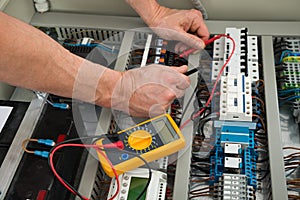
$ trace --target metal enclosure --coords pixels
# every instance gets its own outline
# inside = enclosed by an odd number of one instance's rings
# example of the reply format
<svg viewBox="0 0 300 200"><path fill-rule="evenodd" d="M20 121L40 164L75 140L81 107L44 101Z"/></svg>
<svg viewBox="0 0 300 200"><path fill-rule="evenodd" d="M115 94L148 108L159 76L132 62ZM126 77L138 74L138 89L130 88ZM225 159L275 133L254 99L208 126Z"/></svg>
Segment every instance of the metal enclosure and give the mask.
<svg viewBox="0 0 300 200"><path fill-rule="evenodd" d="M261 36L261 49L263 57L266 97L266 107L268 123L269 149L271 180L272 199L277 200L283 200L287 199L287 190L284 171L284 166L282 148L282 134L279 117L280 113L276 97L277 95L276 78L273 59L273 36L291 36L300 37L300 16L299 14L300 0L291 0L287 2L276 0L255 1L233 0L224 1L216 0L211 0L202 2L208 11L209 18L206 22L211 34L218 34L223 33L226 27L247 27L250 35ZM0 9L7 13L16 17L34 26L65 28L69 27L74 28L97 28L106 30L125 31L121 51L128 52L126 48L130 48L134 35L132 31L127 30L136 28L145 27L144 23L139 19L131 8L122 0L105 1L89 0L66 0L62 1L58 0L50 0L51 7L50 12L42 14L35 12L32 0L2 0L0 3ZM189 171L185 167L190 160L190 156L187 152L178 162L179 169L176 176L175 188L181 188L176 190L174 196L174 200L180 200L187 199L186 193L188 189L188 175ZM97 161L90 156L87 161L80 186L80 191L85 194L91 195L97 171L98 165ZM186 8L192 8L192 4L187 0L178 1L164 0L159 0L160 3L169 7L181 9ZM106 120L100 120L99 127L103 130L107 130L110 122L110 112L104 109L101 114L100 119L106 118ZM0 85L1 90L0 98L9 99L12 92L11 86ZM126 65L126 56L116 61L121 69ZM195 62L196 57L191 56L190 63ZM22 95L22 91L17 90L14 95ZM32 107L38 102L33 101ZM39 112L31 114L35 114L38 118ZM0 168L0 174L4 172Z"/></svg>

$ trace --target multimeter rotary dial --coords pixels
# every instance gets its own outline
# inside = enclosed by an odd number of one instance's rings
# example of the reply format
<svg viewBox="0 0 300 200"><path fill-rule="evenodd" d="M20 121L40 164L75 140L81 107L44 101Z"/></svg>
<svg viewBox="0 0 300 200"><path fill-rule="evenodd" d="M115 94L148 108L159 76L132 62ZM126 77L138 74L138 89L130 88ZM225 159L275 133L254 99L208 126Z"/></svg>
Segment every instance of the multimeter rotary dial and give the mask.
<svg viewBox="0 0 300 200"><path fill-rule="evenodd" d="M146 127L137 127L135 128L134 128L127 133L128 134L127 141L123 141L126 143L128 143L129 147L135 150L143 150L151 146L152 142L153 142L153 138L151 134L151 130L150 130Z"/></svg>

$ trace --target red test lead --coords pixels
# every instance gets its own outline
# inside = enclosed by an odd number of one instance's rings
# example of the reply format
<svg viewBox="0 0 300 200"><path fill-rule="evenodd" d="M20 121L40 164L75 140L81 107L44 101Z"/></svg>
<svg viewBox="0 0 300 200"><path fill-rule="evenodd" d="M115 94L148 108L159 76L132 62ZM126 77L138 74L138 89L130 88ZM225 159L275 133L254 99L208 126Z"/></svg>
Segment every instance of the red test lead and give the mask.
<svg viewBox="0 0 300 200"><path fill-rule="evenodd" d="M218 39L221 39L219 38L226 36L224 37L228 36L225 34L222 34L218 35L209 39L210 40L204 41L205 45L207 45ZM179 57L186 57L192 53L198 50L196 49L190 49L188 50L187 50L180 54Z"/></svg>

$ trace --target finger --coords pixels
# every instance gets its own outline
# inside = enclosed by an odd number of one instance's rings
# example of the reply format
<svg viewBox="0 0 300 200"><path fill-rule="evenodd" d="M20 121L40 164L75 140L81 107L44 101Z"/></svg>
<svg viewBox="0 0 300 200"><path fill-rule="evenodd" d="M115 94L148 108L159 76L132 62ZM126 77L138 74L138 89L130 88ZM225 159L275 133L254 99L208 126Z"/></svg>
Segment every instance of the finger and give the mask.
<svg viewBox="0 0 300 200"><path fill-rule="evenodd" d="M181 43L182 45L180 47L179 51L182 52L187 50L191 48L183 43Z"/></svg>
<svg viewBox="0 0 300 200"><path fill-rule="evenodd" d="M192 11L191 9L191 14L189 15L191 18L191 22L190 31L197 34L197 36L201 38L201 39L205 41L208 40L209 36L210 35L207 27L205 23L204 22L201 12L197 10L193 9Z"/></svg>
<svg viewBox="0 0 300 200"><path fill-rule="evenodd" d="M203 49L205 48L205 44L203 40L197 36L194 35L186 32L182 29L180 29L177 31L181 34L177 34L174 36L176 40L178 40L191 47L197 49Z"/></svg>
<svg viewBox="0 0 300 200"><path fill-rule="evenodd" d="M170 67L170 68L183 74L183 73L187 72L188 68L188 66L187 65L183 65L179 67Z"/></svg>
<svg viewBox="0 0 300 200"><path fill-rule="evenodd" d="M175 46L174 51L175 49L175 53L179 53L184 52L182 51L189 49L187 48L191 48L189 47L183 43L182 42L178 42Z"/></svg>
<svg viewBox="0 0 300 200"><path fill-rule="evenodd" d="M171 67L171 68L180 73L181 73L179 78L175 84L176 89L183 90L185 90L188 86L189 88L190 82L190 78L183 73L187 72L188 68L186 65L184 65L180 67Z"/></svg>

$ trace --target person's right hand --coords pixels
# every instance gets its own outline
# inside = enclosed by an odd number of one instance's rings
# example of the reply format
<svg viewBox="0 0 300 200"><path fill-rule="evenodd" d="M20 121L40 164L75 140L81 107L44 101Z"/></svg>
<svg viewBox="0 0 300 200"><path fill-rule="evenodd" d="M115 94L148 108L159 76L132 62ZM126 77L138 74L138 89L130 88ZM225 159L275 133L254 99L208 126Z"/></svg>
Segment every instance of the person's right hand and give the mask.
<svg viewBox="0 0 300 200"><path fill-rule="evenodd" d="M187 72L187 66L175 67L169 67L161 65L153 64L151 65L131 70L124 72L121 78L117 83L113 92L111 105L112 109L124 111L133 116L140 117L153 117L158 115L164 113L176 97L177 98L182 97L186 88L190 85L190 79L182 73Z"/></svg>

